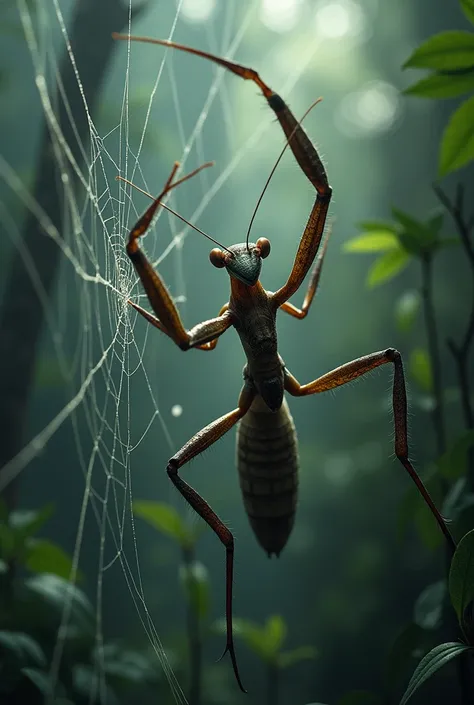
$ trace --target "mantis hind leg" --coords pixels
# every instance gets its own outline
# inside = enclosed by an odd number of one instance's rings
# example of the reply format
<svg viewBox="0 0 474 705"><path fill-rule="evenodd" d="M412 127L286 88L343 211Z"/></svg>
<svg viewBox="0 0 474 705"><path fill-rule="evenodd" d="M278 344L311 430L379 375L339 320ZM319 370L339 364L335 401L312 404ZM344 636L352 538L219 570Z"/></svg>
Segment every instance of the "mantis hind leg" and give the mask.
<svg viewBox="0 0 474 705"><path fill-rule="evenodd" d="M402 359L400 353L392 348L382 351L373 353L347 363L309 383L302 385L285 369L285 388L292 396L306 396L330 390L347 383L369 372L379 366L389 363L394 365L393 394L393 405L395 436L395 454L407 471L436 520L453 554L457 546L445 522L434 503L427 489L412 464L409 458L407 426L407 400Z"/></svg>

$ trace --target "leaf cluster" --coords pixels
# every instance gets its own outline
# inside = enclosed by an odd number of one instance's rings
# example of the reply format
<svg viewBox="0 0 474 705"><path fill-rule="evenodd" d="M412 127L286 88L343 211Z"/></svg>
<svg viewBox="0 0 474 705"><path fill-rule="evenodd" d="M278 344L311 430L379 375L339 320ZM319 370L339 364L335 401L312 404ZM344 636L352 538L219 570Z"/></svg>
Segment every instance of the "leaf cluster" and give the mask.
<svg viewBox="0 0 474 705"><path fill-rule="evenodd" d="M238 618L234 619L234 632L259 659L269 666L279 670L288 668L304 660L315 659L319 653L314 647L309 645L302 646L289 650L282 650L286 638L288 629L285 621L281 615L271 615L263 625L247 620ZM225 633L225 621L219 621L213 626L217 632Z"/></svg>
<svg viewBox="0 0 474 705"><path fill-rule="evenodd" d="M96 613L86 593L74 583L81 578L69 555L58 544L36 536L53 513L53 505L47 505L37 510L15 510L8 514L3 504L0 509L0 696L2 702L42 703L46 700L57 705L81 705L93 701L100 687L110 703L118 703L118 692L147 684L157 685L160 673L152 654L145 654L114 643L104 644L99 652L96 643ZM50 667L59 637L64 655L53 684ZM64 615L69 615L65 623Z"/></svg>
<svg viewBox="0 0 474 705"><path fill-rule="evenodd" d="M464 642L447 642L436 646L423 657L414 672L399 705L405 705L411 697L425 681L432 677L442 666L465 653L474 651L474 622L473 617L474 583L474 529L466 534L460 542L452 559L449 574L448 586L451 604L455 611L464 637ZM442 594L437 586L437 598Z"/></svg>
<svg viewBox="0 0 474 705"><path fill-rule="evenodd" d="M457 97L474 92L474 32L458 31L447 31L432 36L418 47L404 64L404 68L429 69L431 73L406 89L405 94L426 98L444 99ZM441 178L474 160L474 95L465 100L453 113L444 131L440 147L438 173ZM468 21L474 25L474 0L460 0L461 7Z"/></svg>
<svg viewBox="0 0 474 705"><path fill-rule="evenodd" d="M7 514L4 504L0 510L3 519L0 524L0 559L4 562L4 566L12 561L23 566L29 571L39 573L50 573L66 579L80 580L80 574L74 570L71 558L59 545L47 539L35 536L53 514L55 508L51 503L38 510L17 510Z"/></svg>
<svg viewBox="0 0 474 705"><path fill-rule="evenodd" d="M422 260L431 257L440 250L459 243L458 237L443 237L442 232L444 217L443 212L439 211L424 220L420 220L409 214L397 208L392 208L393 221L363 221L359 226L362 232L344 244L343 249L346 253L378 254L379 256L369 269L366 282L370 289L390 280L405 269L415 259ZM406 325L406 319L412 316L418 302L412 300L404 303L404 310L400 310L400 318L405 320L400 325Z"/></svg>

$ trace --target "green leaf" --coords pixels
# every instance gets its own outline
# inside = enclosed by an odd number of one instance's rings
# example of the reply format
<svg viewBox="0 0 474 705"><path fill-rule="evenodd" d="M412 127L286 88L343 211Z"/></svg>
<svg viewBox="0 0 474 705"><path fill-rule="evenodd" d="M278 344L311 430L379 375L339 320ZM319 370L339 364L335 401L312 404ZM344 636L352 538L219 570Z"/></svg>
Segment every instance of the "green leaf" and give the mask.
<svg viewBox="0 0 474 705"><path fill-rule="evenodd" d="M436 73L422 79L403 91L407 95L413 95L418 97L438 99L453 98L474 90L474 71L466 71L468 72L450 73Z"/></svg>
<svg viewBox="0 0 474 705"><path fill-rule="evenodd" d="M278 657L278 664L279 668L288 668L304 660L315 659L318 655L318 651L314 647L307 645L309 646L303 646L287 651L281 652Z"/></svg>
<svg viewBox="0 0 474 705"><path fill-rule="evenodd" d="M415 602L414 611L414 620L417 625L424 629L430 630L438 628L441 623L443 602L446 591L446 584L444 580L440 580L426 587L420 594Z"/></svg>
<svg viewBox="0 0 474 705"><path fill-rule="evenodd" d="M44 573L27 579L24 584L30 598L39 598L45 620L50 620L47 611L48 606L55 617L61 617L65 609L70 605L71 615L71 622L79 625L84 629L88 628L93 624L94 616L93 608L86 595L76 586L56 575Z"/></svg>
<svg viewBox="0 0 474 705"><path fill-rule="evenodd" d="M403 228L410 232L419 237L425 237L426 228L425 224L411 215L407 213L396 207L392 207L392 211L393 215Z"/></svg>
<svg viewBox="0 0 474 705"><path fill-rule="evenodd" d="M264 630L264 636L267 647L272 651L276 653L280 650L286 637L287 629L286 625L281 615L273 615L268 618Z"/></svg>
<svg viewBox="0 0 474 705"><path fill-rule="evenodd" d="M417 255L430 250L434 245L436 238L436 233L433 228L430 220L426 223L415 218L409 214L393 206L392 213L402 227L401 232L398 232L398 240L407 252Z"/></svg>
<svg viewBox="0 0 474 705"><path fill-rule="evenodd" d="M396 236L391 232L387 230L374 231L363 233L347 241L343 246L343 251L348 252L353 252L362 253L387 251L399 248L399 244Z"/></svg>
<svg viewBox="0 0 474 705"><path fill-rule="evenodd" d="M249 620L234 619L234 633L242 638L249 648L255 653L264 661L278 666L278 659L280 650L285 638L287 629L286 625L283 619L279 614L269 617L263 628Z"/></svg>
<svg viewBox="0 0 474 705"><path fill-rule="evenodd" d="M206 567L200 561L193 561L190 565L182 564L180 567L180 579L184 588L188 601L196 614L200 619L204 619L208 615L210 600L210 586L208 574Z"/></svg>
<svg viewBox="0 0 474 705"><path fill-rule="evenodd" d="M456 479L464 475L467 471L468 452L474 445L474 430L469 430L460 435L443 455L438 459L437 464L440 471L443 476L449 479Z"/></svg>
<svg viewBox="0 0 474 705"><path fill-rule="evenodd" d="M143 500L133 502L133 510L135 515L140 517L153 527L162 533L174 539L181 546L188 546L193 543L193 538L191 533L184 521L176 509L172 506L165 503Z"/></svg>
<svg viewBox="0 0 474 705"><path fill-rule="evenodd" d="M37 533L42 526L47 522L54 512L54 503L49 503L38 510L16 510L11 513L9 519L10 526L15 529L16 532L21 533L24 538L32 536Z"/></svg>
<svg viewBox="0 0 474 705"><path fill-rule="evenodd" d="M264 661L271 661L274 654L269 652L267 648L266 648L264 628L248 620L234 619L234 633L242 638L246 645Z"/></svg>
<svg viewBox="0 0 474 705"><path fill-rule="evenodd" d="M397 327L402 333L408 333L412 328L415 322L420 306L420 294L415 290L406 292L397 300L395 307L395 316Z"/></svg>
<svg viewBox="0 0 474 705"><path fill-rule="evenodd" d="M474 599L474 530L470 530L461 540L458 545L452 560L449 575L449 591L452 604L461 623L466 609L471 601Z"/></svg>
<svg viewBox="0 0 474 705"><path fill-rule="evenodd" d="M466 17L470 23L474 25L474 0L460 0L460 4L463 11Z"/></svg>
<svg viewBox="0 0 474 705"><path fill-rule="evenodd" d="M449 173L458 169L474 159L474 96L462 103L460 107L452 115L444 131L441 143L439 162L439 174L442 178Z"/></svg>
<svg viewBox="0 0 474 705"><path fill-rule="evenodd" d="M400 702L400 705L405 705L418 688L444 665L451 660L469 649L467 645L455 642L449 642L437 646L430 651L420 662L417 667Z"/></svg>
<svg viewBox="0 0 474 705"><path fill-rule="evenodd" d="M29 542L27 548L27 552L24 564L31 572L42 573L50 573L61 577L68 580L72 574L73 566L72 559L61 547L50 541L45 539L35 540ZM78 579L78 574L74 577Z"/></svg>
<svg viewBox="0 0 474 705"><path fill-rule="evenodd" d="M433 388L433 381L431 363L428 353L424 348L416 348L410 353L409 367L411 375L421 389L426 392L431 392Z"/></svg>
<svg viewBox="0 0 474 705"><path fill-rule="evenodd" d="M25 633L2 630L0 633L0 650L9 652L13 656L16 662L22 665L32 663L42 666L46 666L46 657L40 645L29 635Z"/></svg>
<svg viewBox="0 0 474 705"><path fill-rule="evenodd" d="M437 70L453 70L461 68L468 68L474 66L474 34L469 32L461 31L447 31L430 37L418 47L404 64L403 68L427 68Z"/></svg>
<svg viewBox="0 0 474 705"><path fill-rule="evenodd" d="M398 248L385 253L374 262L369 270L367 278L367 285L372 288L391 279L401 272L408 264L411 258L409 254L402 248Z"/></svg>
<svg viewBox="0 0 474 705"><path fill-rule="evenodd" d="M0 554L3 559L8 561L13 558L23 561L26 550L28 539L38 532L38 531L49 518L53 512L53 505L49 504L38 510L14 510L5 520L0 523Z"/></svg>

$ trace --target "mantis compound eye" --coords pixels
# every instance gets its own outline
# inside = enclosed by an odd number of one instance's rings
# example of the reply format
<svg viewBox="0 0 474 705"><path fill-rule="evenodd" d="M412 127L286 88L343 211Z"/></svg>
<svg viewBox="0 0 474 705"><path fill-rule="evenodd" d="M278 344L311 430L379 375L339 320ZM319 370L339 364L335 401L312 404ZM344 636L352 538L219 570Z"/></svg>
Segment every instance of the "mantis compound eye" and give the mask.
<svg viewBox="0 0 474 705"><path fill-rule="evenodd" d="M225 265L225 253L218 248L214 248L209 255L210 260L213 265L218 268L223 268Z"/></svg>
<svg viewBox="0 0 474 705"><path fill-rule="evenodd" d="M261 258L265 258L269 255L271 248L270 241L266 238L259 238L256 243L256 247L260 253Z"/></svg>

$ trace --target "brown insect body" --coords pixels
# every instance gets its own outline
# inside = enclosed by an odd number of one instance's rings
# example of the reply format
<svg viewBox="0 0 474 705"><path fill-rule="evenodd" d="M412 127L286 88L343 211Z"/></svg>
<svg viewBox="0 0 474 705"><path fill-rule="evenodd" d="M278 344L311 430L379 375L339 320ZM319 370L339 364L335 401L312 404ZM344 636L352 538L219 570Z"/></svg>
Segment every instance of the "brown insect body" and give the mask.
<svg viewBox="0 0 474 705"><path fill-rule="evenodd" d="M229 310L233 318L233 324L239 334L248 364L248 375L255 387L257 393L261 395L270 410L275 411L280 407L283 399L284 385L284 379L281 359L277 350L277 338L275 322L276 316L276 310L271 298L259 282L252 286L248 286L237 280L231 274L231 284L232 290L229 305Z"/></svg>
<svg viewBox="0 0 474 705"><path fill-rule="evenodd" d="M258 281L250 287L229 273L231 282L231 295L229 303L229 311L247 357L247 364L244 369L244 381L256 389L256 395L247 413L239 423L237 433L237 465L245 509L257 540L270 557L273 553L279 555L286 543L293 527L296 508L298 479L298 458L296 430L284 396L284 364L277 351L276 308L271 296Z"/></svg>
<svg viewBox="0 0 474 705"><path fill-rule="evenodd" d="M237 434L237 464L240 484L246 512L255 535L259 543L269 556L273 554L278 556L286 544L294 524L297 500L298 480L298 451L296 430L285 398L277 411L271 412L259 394L254 400L248 412L239 423Z"/></svg>

